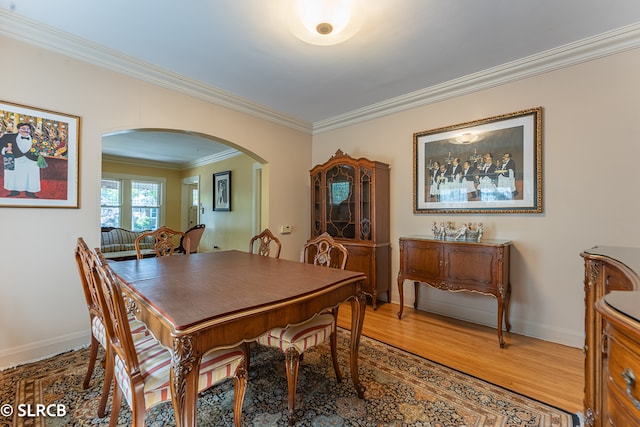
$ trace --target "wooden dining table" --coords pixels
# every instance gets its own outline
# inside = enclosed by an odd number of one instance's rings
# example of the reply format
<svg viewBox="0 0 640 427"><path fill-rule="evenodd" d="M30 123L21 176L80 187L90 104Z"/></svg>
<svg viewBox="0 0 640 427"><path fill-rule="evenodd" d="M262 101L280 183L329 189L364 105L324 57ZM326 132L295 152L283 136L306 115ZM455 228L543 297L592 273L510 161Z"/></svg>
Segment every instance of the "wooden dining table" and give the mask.
<svg viewBox="0 0 640 427"><path fill-rule="evenodd" d="M171 387L173 405L177 426L196 426L197 385L199 366L202 355L213 349L236 346L244 342L251 342L270 329L302 322L325 310L350 300L352 312L350 347L350 367L352 382L359 398L364 398L364 387L360 382L358 372L358 350L364 317L366 297L363 291L363 283L366 276L362 273L267 257L235 250L143 259L110 263L132 303L136 316L145 323L161 343L172 350Z"/></svg>

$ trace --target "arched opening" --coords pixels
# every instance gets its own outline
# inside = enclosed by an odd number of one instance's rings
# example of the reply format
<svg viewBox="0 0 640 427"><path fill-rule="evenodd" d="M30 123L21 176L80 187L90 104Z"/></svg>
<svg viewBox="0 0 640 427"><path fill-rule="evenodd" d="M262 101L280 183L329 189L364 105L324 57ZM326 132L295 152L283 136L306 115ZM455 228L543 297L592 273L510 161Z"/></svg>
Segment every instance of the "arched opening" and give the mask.
<svg viewBox="0 0 640 427"><path fill-rule="evenodd" d="M265 160L228 141L209 135L172 129L130 129L102 135L102 171L103 185L112 181L126 186L132 183L160 183L159 206L155 206L153 196L150 202L142 202L124 189L118 189L121 195L119 200L101 198L101 224L128 229L153 228L162 224L176 229L187 230L195 222L207 226L198 249L203 252L233 249L246 250L247 243L266 219L268 199L262 179ZM215 174L230 171L230 195L233 203L230 211L215 210L213 203ZM107 210L113 212L120 209L117 221L104 214ZM130 197L132 201L127 204L124 197ZM140 206L147 203L152 206Z"/></svg>

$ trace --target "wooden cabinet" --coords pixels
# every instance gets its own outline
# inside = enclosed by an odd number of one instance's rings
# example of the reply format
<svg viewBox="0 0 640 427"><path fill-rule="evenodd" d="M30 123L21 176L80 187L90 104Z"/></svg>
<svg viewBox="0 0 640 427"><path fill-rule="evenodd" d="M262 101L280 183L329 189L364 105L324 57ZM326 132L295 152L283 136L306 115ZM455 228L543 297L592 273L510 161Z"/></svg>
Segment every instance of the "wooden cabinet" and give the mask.
<svg viewBox="0 0 640 427"><path fill-rule="evenodd" d="M605 368L607 361L607 351L605 343L605 324L601 314L595 308L596 302L612 291L629 291L638 290L640 286L640 248L629 248L619 247L597 246L581 253L585 263L584 274L585 309L585 343L584 347L585 363L584 411L585 425L591 427L602 427L607 425L604 418L606 377Z"/></svg>
<svg viewBox="0 0 640 427"><path fill-rule="evenodd" d="M415 302L413 308L417 308L419 284L423 283L435 288L451 291L468 291L494 296L498 302L498 336L500 347L505 346L502 331L503 318L508 332L510 329L508 310L511 290L510 279L510 241L486 240L479 242L457 241L444 241L424 236L400 237L400 267L398 275L398 287L400 298L400 310L397 316L401 319L404 305L404 280L414 281Z"/></svg>
<svg viewBox="0 0 640 427"><path fill-rule="evenodd" d="M636 384L640 377L640 292L613 291L596 302L596 310L602 317L605 322L605 334L606 362L603 368L604 375L603 380L604 398L601 410L602 418L601 424L608 426L640 426L640 384Z"/></svg>
<svg viewBox="0 0 640 427"><path fill-rule="evenodd" d="M377 300L382 295L390 302L391 265L389 186L389 168L387 164L361 158L356 160L339 150L326 163L315 166L310 172L311 186L311 239L326 232L348 249L349 253L346 269L365 273L367 277L363 288L372 298L373 309L377 309Z"/></svg>

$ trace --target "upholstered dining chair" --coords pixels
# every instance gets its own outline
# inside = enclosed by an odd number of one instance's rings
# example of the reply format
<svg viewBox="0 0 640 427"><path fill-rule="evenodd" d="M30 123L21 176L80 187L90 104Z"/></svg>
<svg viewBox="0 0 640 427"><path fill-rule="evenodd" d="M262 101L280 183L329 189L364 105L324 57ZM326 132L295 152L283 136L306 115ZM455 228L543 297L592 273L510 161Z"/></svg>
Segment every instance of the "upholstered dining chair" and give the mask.
<svg viewBox="0 0 640 427"><path fill-rule="evenodd" d="M96 282L102 290L100 302L104 315L111 360L114 367L114 386L112 410L110 420L110 427L116 427L123 396L132 410L132 426L143 427L146 413L150 408L162 402L171 400L172 395L170 387L171 352L167 349L152 335L147 336L144 340L134 341L127 319L126 307L119 281L98 248L92 253L94 257ZM243 349L239 346L229 349L212 350L203 356L200 363L198 382L198 393L228 378L234 378L234 426L241 427L242 405L246 388L247 376Z"/></svg>
<svg viewBox="0 0 640 427"><path fill-rule="evenodd" d="M278 238L274 236L272 232L267 228L259 234L252 237L250 241L249 249L249 253L256 253L260 255L267 256L271 256L272 247L274 251L273 255L275 258L279 258L282 246L281 242Z"/></svg>
<svg viewBox="0 0 640 427"><path fill-rule="evenodd" d="M186 231L185 234L189 239L189 244L185 241L184 237L181 237L179 246L174 251L181 253L186 253L188 247L189 253L197 253L198 249L199 243L205 230L206 226L205 224L197 224Z"/></svg>
<svg viewBox="0 0 640 427"><path fill-rule="evenodd" d="M317 346L329 338L333 365L338 383L343 379L339 367L337 353L337 337L335 331L338 308L336 307L329 311L321 313L306 321L299 324L276 328L272 329L257 339L258 344L278 348L286 354L286 369L288 385L288 421L291 426L294 422L294 416L297 380L299 365L302 353L308 349ZM335 241L327 232L308 242L303 247L299 261L323 266L344 269L347 261L348 251L343 245Z"/></svg>
<svg viewBox="0 0 640 427"><path fill-rule="evenodd" d="M76 244L75 257L86 302L89 313L91 335L89 365L83 383L83 389L88 388L94 370L98 352L100 345L108 352L106 331L104 323L104 318L99 301L99 289L96 285L93 272L95 267L91 251L83 238L79 237ZM101 398L98 407L98 417L104 417L111 383L113 370L106 357L105 374ZM144 324L136 319L132 314L128 316L129 327L135 340L140 339L150 334Z"/></svg>
<svg viewBox="0 0 640 427"><path fill-rule="evenodd" d="M273 234L267 227L260 233L254 236L250 239L249 250L249 254L257 254L263 256L272 256L275 258L279 258L282 245L280 240L276 237ZM253 342L245 342L246 364L248 371L250 368L250 362L251 346ZM273 250L273 256L272 253L272 248Z"/></svg>
<svg viewBox="0 0 640 427"><path fill-rule="evenodd" d="M141 243L150 238L153 240L153 248L157 257L166 256L170 256L177 252L176 249L179 246L175 243L179 236L185 247L190 247L190 238L183 232L175 230L165 226L162 226L155 230L151 230L143 233L138 236L135 241L135 246L137 257L137 259L142 259L143 255L141 249ZM190 251L185 251L184 254L189 255Z"/></svg>

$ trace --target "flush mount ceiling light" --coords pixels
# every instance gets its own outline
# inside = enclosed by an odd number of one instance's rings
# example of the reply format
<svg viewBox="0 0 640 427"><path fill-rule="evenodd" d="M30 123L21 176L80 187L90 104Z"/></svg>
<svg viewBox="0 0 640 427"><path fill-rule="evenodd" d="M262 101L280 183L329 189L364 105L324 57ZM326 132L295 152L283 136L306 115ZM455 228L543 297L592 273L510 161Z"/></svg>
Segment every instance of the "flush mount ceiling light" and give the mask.
<svg viewBox="0 0 640 427"><path fill-rule="evenodd" d="M334 45L345 41L354 35L359 28L359 20L356 13L356 0L294 0L290 19L291 29L295 36L308 43L319 45Z"/></svg>

